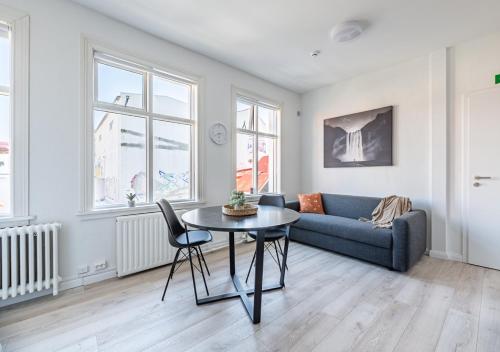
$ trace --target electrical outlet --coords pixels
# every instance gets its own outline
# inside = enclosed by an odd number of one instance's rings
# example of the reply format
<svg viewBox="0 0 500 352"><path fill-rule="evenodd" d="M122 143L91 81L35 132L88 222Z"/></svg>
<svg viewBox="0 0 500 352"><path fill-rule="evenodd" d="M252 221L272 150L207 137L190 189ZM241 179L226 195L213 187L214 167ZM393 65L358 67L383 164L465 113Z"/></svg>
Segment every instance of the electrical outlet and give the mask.
<svg viewBox="0 0 500 352"><path fill-rule="evenodd" d="M87 265L82 265L78 267L77 272L80 275L84 274L89 272L89 266Z"/></svg>
<svg viewBox="0 0 500 352"><path fill-rule="evenodd" d="M102 261L95 262L95 269L96 271L105 269L107 266L106 260L102 260Z"/></svg>

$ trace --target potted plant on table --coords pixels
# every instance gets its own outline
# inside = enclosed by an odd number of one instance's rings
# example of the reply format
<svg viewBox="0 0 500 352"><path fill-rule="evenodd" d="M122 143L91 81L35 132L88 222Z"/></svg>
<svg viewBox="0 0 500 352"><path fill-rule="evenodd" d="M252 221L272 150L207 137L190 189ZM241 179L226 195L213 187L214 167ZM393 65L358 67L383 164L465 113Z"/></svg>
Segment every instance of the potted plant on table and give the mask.
<svg viewBox="0 0 500 352"><path fill-rule="evenodd" d="M135 207L135 204L136 194L131 192L127 194L126 195L127 200L128 198L128 203L129 207Z"/></svg>
<svg viewBox="0 0 500 352"><path fill-rule="evenodd" d="M246 200L244 192L236 191L238 190L233 190L230 197L229 204L230 205L235 209L241 209L245 206Z"/></svg>
<svg viewBox="0 0 500 352"><path fill-rule="evenodd" d="M246 198L244 192L237 191L236 189L231 192L230 198L228 203L222 207L222 211L225 215L234 216L248 216L257 214L258 207L254 206L250 204L246 203Z"/></svg>

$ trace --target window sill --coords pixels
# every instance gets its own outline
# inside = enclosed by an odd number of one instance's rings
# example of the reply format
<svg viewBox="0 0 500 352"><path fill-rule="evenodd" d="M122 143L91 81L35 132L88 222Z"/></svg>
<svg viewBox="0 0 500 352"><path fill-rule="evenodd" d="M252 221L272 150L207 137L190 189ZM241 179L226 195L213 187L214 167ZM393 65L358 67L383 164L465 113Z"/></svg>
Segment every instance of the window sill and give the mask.
<svg viewBox="0 0 500 352"><path fill-rule="evenodd" d="M77 216L81 218L84 221L118 217L119 216L135 215L151 213L158 212L160 211L156 204L145 204L143 205L138 205L134 207L125 207L127 206L112 208L94 209L83 212L77 213ZM176 210L188 210L192 209L197 208L205 204L205 201L190 201L186 202L172 203L172 207Z"/></svg>
<svg viewBox="0 0 500 352"><path fill-rule="evenodd" d="M27 216L21 217L23 216L19 216L17 217L10 217L0 218L0 228L23 226L29 225L30 221L34 220L37 217L33 216Z"/></svg>
<svg viewBox="0 0 500 352"><path fill-rule="evenodd" d="M261 196L266 195L282 195L284 198L286 194L277 192L278 193L269 193L251 194L246 194L245 197L246 201L249 202L257 202L259 201Z"/></svg>

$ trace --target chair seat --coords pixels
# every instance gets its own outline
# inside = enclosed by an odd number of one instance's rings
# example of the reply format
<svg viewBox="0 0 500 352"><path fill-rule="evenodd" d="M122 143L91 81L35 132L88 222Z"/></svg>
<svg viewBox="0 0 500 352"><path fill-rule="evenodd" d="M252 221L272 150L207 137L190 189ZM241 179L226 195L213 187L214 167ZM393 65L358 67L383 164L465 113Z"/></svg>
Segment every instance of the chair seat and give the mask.
<svg viewBox="0 0 500 352"><path fill-rule="evenodd" d="M190 230L188 231L189 235L189 241L190 245L196 246L210 242L212 240L212 236L210 232L209 231L199 230ZM176 241L182 246L188 247L187 246L187 241L186 234L185 232L180 235L176 237Z"/></svg>
<svg viewBox="0 0 500 352"><path fill-rule="evenodd" d="M265 241L274 241L285 237L286 235L286 229L284 228L277 228L279 229L274 229L266 230L265 233ZM247 233L252 239L256 239L257 235L257 231L251 231Z"/></svg>

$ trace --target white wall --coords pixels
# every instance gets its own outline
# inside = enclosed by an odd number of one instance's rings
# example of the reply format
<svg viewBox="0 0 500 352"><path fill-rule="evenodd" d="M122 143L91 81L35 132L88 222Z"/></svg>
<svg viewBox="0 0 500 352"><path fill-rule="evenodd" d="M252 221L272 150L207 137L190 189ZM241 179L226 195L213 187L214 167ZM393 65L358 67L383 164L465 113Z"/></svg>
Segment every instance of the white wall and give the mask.
<svg viewBox="0 0 500 352"><path fill-rule="evenodd" d="M456 260L465 260L466 249L463 244L462 201L462 177L463 173L462 156L463 137L462 120L462 99L466 93L494 86L494 75L500 73L500 32L447 48L442 48L424 57L312 91L302 96L301 138L302 144L302 192L332 192L346 194L378 196L397 194L408 196L413 200L414 206L427 209L429 217L429 229L433 228L432 237L427 240L431 255ZM394 124L394 166L390 167L323 169L323 119L380 107L395 105Z"/></svg>
<svg viewBox="0 0 500 352"><path fill-rule="evenodd" d="M204 121L205 131L200 131L205 137L205 197L208 205L221 204L226 201L232 184L231 165L231 142L224 146L217 146L208 141L206 129L214 121L221 121L231 127L231 85L256 93L283 104L283 171L284 177L283 190L292 199L300 188L299 153L299 123L296 113L301 103L298 95L228 66L157 38L67 1L53 0L0 0L2 4L18 9L29 14L31 23L30 71L30 213L36 217L36 222L57 221L63 223L60 252L60 273L64 280L76 284L83 281L78 278L77 266L88 264L92 270L95 260L107 259L111 276L116 265L115 254L115 219L84 220L78 216L80 201L80 184L83 170L79 170L80 160L79 126L81 117L81 81L82 37L89 37L136 54L140 57L204 78L204 90L200 93L205 105L200 117Z"/></svg>
<svg viewBox="0 0 500 352"><path fill-rule="evenodd" d="M303 95L301 124L302 130L302 191L316 191L345 194L373 196L383 196L393 194L410 196L417 208L429 208L428 159L429 151L428 100L428 59L420 58L385 70L365 75L313 91ZM390 105L394 106L393 130L394 166L388 167L339 168L323 168L323 119L330 118L382 107Z"/></svg>

